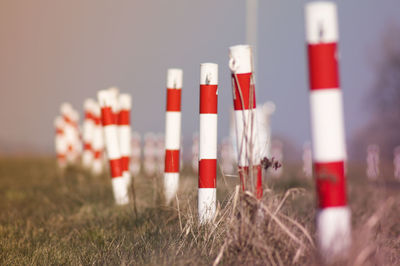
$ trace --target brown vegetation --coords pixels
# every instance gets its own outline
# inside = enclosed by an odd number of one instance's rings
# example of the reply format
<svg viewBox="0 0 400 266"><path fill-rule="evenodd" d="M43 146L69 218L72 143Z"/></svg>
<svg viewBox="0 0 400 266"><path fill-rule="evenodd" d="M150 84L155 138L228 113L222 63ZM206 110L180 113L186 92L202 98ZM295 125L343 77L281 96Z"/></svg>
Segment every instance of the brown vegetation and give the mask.
<svg viewBox="0 0 400 266"><path fill-rule="evenodd" d="M187 169L182 173L180 190L173 207L162 206L160 178L151 179L140 176L135 178L137 214L133 205L118 207L114 204L109 180L107 176L93 177L79 169L71 168L62 176L57 172L54 161L50 159L0 159L0 261L0 265L51 264L106 264L110 265L127 264L174 265L190 264L195 265L266 265L319 264L314 241L314 188L312 182L301 177L297 166L285 165L285 176L279 180L270 180L261 203L251 193L242 193L237 187L237 178L218 176L218 213L212 225L202 226L197 223L197 177ZM353 214L354 242L349 259L339 265L394 265L400 263L400 185L390 178L374 183L366 182L363 166L350 165L349 195ZM382 176L391 176L389 171Z"/></svg>

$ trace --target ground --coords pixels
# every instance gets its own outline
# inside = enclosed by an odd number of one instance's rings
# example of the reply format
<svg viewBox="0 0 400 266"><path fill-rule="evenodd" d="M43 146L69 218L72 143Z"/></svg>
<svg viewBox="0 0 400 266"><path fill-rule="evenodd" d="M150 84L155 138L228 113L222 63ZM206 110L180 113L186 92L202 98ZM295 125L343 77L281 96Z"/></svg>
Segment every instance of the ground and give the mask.
<svg viewBox="0 0 400 266"><path fill-rule="evenodd" d="M15 265L38 264L44 265L73 264L99 264L116 265L125 264L174 265L178 264L211 265L215 262L222 264L260 264L269 265L312 264L316 265L320 263L314 244L315 235L314 220L315 211L314 186L313 182L302 177L300 164L284 164L284 177L274 180L269 178L263 200L266 211L260 219L253 209L255 202L252 197L241 193L234 194L238 178L218 176L218 190L219 212L213 226L200 226L197 222L197 176L187 168L183 170L177 199L172 206L163 206L161 177L152 178L142 175L135 177L132 197L135 201L127 206L119 207L114 204L110 180L107 174L96 177L77 167L70 167L63 175L58 171L54 158L1 158L0 165L0 265ZM390 164L384 166L382 176L378 181L366 181L364 164L351 163L348 173L349 180L348 191L352 211L353 243L349 258L339 264L358 265L400 265L400 183L393 179Z"/></svg>

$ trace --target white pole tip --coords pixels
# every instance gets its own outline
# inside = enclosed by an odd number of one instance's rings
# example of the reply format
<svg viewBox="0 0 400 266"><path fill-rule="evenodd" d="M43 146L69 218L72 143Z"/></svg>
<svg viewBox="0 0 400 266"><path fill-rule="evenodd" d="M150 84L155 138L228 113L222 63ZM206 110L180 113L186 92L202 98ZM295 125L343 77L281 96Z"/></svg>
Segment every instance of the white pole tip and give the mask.
<svg viewBox="0 0 400 266"><path fill-rule="evenodd" d="M180 89L182 88L183 78L183 70L178 68L169 68L167 72L167 88L171 88Z"/></svg>
<svg viewBox="0 0 400 266"><path fill-rule="evenodd" d="M200 64L200 84L209 85L217 85L218 83L218 64L212 63L204 63Z"/></svg>
<svg viewBox="0 0 400 266"><path fill-rule="evenodd" d="M230 57L229 66L232 72L236 74L240 74L253 72L252 71L252 51L250 45L236 45L230 47L229 50L230 51L229 56Z"/></svg>
<svg viewBox="0 0 400 266"><path fill-rule="evenodd" d="M131 96L129 94L120 94L119 97L119 105L120 109L131 109L131 104L132 106L131 101L132 103Z"/></svg>
<svg viewBox="0 0 400 266"><path fill-rule="evenodd" d="M84 103L84 110L87 111L92 111L93 106L94 102L94 100L90 98L89 98L85 100Z"/></svg>
<svg viewBox="0 0 400 266"><path fill-rule="evenodd" d="M308 43L312 44L321 43L337 42L339 34L338 33L337 8L335 3L331 2L321 1L306 3L305 10L306 38Z"/></svg>
<svg viewBox="0 0 400 266"><path fill-rule="evenodd" d="M73 108L71 104L67 102L65 102L61 104L60 109L61 113L64 115L68 115L72 112Z"/></svg>
<svg viewBox="0 0 400 266"><path fill-rule="evenodd" d="M108 90L99 90L97 94L98 100L101 107L110 106L111 106L111 98L110 91Z"/></svg>

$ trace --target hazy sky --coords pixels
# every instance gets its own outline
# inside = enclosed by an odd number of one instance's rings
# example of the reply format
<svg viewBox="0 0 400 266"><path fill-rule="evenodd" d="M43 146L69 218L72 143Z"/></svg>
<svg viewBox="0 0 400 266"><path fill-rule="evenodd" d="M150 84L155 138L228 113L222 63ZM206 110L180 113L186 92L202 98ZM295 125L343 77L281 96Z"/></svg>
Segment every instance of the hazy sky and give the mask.
<svg viewBox="0 0 400 266"><path fill-rule="evenodd" d="M193 132L198 130L199 63L214 62L219 64L220 75L219 106L219 136L228 135L230 109L232 100L228 60L228 46L245 43L245 0L149 0L145 1L123 0L114 1L108 0L0 0L0 125L0 145L6 142L12 145L26 145L44 151L51 151L53 146L53 119L59 112L59 105L64 101L69 101L81 111L83 100L88 97L95 97L97 90L115 85L133 95L133 128L142 133L149 131L164 132L165 88L166 71L168 67L182 67L184 72L182 107L183 111L183 134L186 139L191 138ZM303 8L305 1L295 0L260 0L259 9L257 102L262 103L271 99L277 104L277 110L272 119L273 133L287 136L299 144L310 139L307 72L306 63ZM379 55L380 40L386 27L391 24L400 25L400 0L351 0L338 2L340 34L340 60L341 83L344 94L347 138L352 136L366 121L368 116L363 102L374 78L373 57Z"/></svg>

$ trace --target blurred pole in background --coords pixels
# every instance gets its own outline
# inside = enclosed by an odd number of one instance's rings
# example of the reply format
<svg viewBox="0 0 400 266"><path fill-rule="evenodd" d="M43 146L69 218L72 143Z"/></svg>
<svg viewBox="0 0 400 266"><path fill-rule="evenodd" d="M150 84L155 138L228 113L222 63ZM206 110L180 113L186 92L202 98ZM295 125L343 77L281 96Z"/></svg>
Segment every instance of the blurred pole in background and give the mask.
<svg viewBox="0 0 400 266"><path fill-rule="evenodd" d="M131 148L131 121L130 117L132 102L130 94L120 94L119 96L118 125L119 141L121 156L121 162L123 173L124 178L126 181L128 186L131 184L132 178L130 170Z"/></svg>
<svg viewBox="0 0 400 266"><path fill-rule="evenodd" d="M396 180L400 181L400 146L396 146L394 150L394 157L393 161L394 165L394 176Z"/></svg>
<svg viewBox="0 0 400 266"><path fill-rule="evenodd" d="M305 23L308 54L310 94L311 126L313 145L313 157L318 200L318 207L316 220L317 224L317 240L322 258L329 262L348 255L351 242L351 213L347 205L346 188L346 173L345 169L346 155L342 93L340 88L338 62L338 42L339 38L336 3L331 2L319 1L306 4L305 9Z"/></svg>
<svg viewBox="0 0 400 266"><path fill-rule="evenodd" d="M367 157L366 159L367 163L367 167L366 172L368 179L372 180L376 180L379 176L379 146L375 144L369 144L367 148Z"/></svg>
<svg viewBox="0 0 400 266"><path fill-rule="evenodd" d="M139 133L135 131L133 133L132 131L131 150L132 148L131 163L131 171L133 176L137 176L140 172L141 168L141 137Z"/></svg>
<svg viewBox="0 0 400 266"><path fill-rule="evenodd" d="M93 159L93 144L92 146L93 138L94 126L93 112L93 108L94 100L89 98L84 101L84 111L85 115L83 123L82 134L83 143L82 164L84 168L89 169L92 167Z"/></svg>
<svg viewBox="0 0 400 266"><path fill-rule="evenodd" d="M258 68L257 62L258 64L257 55L257 29L258 15L257 17L258 11L258 0L247 0L246 3L246 43L250 45L252 47L253 57L253 74L254 84L257 84L257 78L256 80Z"/></svg>
<svg viewBox="0 0 400 266"><path fill-rule="evenodd" d="M100 106L98 102L94 102L92 108L93 106L93 120L94 120L93 139L92 145L93 151L93 157L92 172L94 175L98 175L102 173L104 168L104 140L103 129L101 123L101 111Z"/></svg>
<svg viewBox="0 0 400 266"><path fill-rule="evenodd" d="M62 170L66 168L67 164L66 156L68 147L65 137L64 132L65 123L63 117L59 116L54 120L54 126L56 131L55 140L55 151L56 151L58 167Z"/></svg>
<svg viewBox="0 0 400 266"><path fill-rule="evenodd" d="M114 96L110 90L102 90L98 92L98 100L101 107L101 118L104 135L105 144L110 166L110 170L111 174L113 191L116 204L120 205L129 204L129 199L126 180L123 177L121 157L118 133L118 129L116 115L115 111L117 108L117 100Z"/></svg>

